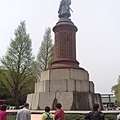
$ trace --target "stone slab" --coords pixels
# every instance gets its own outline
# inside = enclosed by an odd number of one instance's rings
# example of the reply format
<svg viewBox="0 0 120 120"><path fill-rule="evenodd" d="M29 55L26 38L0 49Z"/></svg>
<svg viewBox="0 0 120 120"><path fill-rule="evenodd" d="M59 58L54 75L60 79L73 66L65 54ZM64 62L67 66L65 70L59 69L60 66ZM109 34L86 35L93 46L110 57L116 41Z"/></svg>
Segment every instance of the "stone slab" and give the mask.
<svg viewBox="0 0 120 120"><path fill-rule="evenodd" d="M49 106L52 110L53 106L53 104L55 97L56 94L53 92L42 92L44 93L40 93L39 99L39 103L38 104L40 109L44 109L46 107L44 106Z"/></svg>
<svg viewBox="0 0 120 120"><path fill-rule="evenodd" d="M66 85L66 80L53 80L55 81L50 81L50 92L61 92L59 91L64 92L66 91L66 87L67 83Z"/></svg>
<svg viewBox="0 0 120 120"><path fill-rule="evenodd" d="M92 92L93 94L94 90L94 87L93 82L84 80L71 80L73 79L68 80L64 79L66 80L53 80L55 81L51 80L47 80L38 82L35 84L35 93L40 92L75 92L73 91L82 92Z"/></svg>
<svg viewBox="0 0 120 120"><path fill-rule="evenodd" d="M103 109L103 107L101 103L102 103L101 96L99 93L96 93L94 97L94 100L96 104L97 102L100 106L99 105L99 109Z"/></svg>
<svg viewBox="0 0 120 120"><path fill-rule="evenodd" d="M53 69L51 70L50 71L50 80L61 80L70 79L70 73L69 69Z"/></svg>
<svg viewBox="0 0 120 120"><path fill-rule="evenodd" d="M40 109L39 108L39 104L38 106L40 93L34 93L32 97L33 97L32 101L32 105L31 109L34 110Z"/></svg>
<svg viewBox="0 0 120 120"><path fill-rule="evenodd" d="M73 100L74 99L73 96L73 92L57 92L56 95L57 102L62 104L62 109L67 110L72 108Z"/></svg>
<svg viewBox="0 0 120 120"><path fill-rule="evenodd" d="M80 92L90 92L90 90L89 81L85 81L81 80L80 83Z"/></svg>
<svg viewBox="0 0 120 120"><path fill-rule="evenodd" d="M80 80L89 80L89 76L88 72L84 70L70 69L70 77L71 79Z"/></svg>
<svg viewBox="0 0 120 120"><path fill-rule="evenodd" d="M26 103L29 103L29 109L32 109L32 106L33 94L28 94L27 97Z"/></svg>
<svg viewBox="0 0 120 120"><path fill-rule="evenodd" d="M38 81L40 82L36 82L35 85L35 93L40 92L44 92L44 81Z"/></svg>
<svg viewBox="0 0 120 120"><path fill-rule="evenodd" d="M94 84L93 81L89 81L90 85L90 92L94 93L95 92L94 88Z"/></svg>
<svg viewBox="0 0 120 120"><path fill-rule="evenodd" d="M62 80L67 79L70 80L68 79L81 80L89 80L89 75L87 71L86 70L74 69L50 69L52 70L48 70L41 73L41 80L39 81L50 80Z"/></svg>
<svg viewBox="0 0 120 120"><path fill-rule="evenodd" d="M75 82L76 84L75 80L67 80L67 86L66 84L67 88L65 92L68 92L66 91L71 92L72 92L76 90L76 86Z"/></svg>
<svg viewBox="0 0 120 120"><path fill-rule="evenodd" d="M53 110L55 110L55 107L56 103L60 102L62 104L62 108L65 110L88 110L92 109L93 104L96 102L100 104L101 106L101 99L99 94L96 94L88 92L43 92L39 93L35 93L33 94L32 107L31 109L38 110L38 109L43 110L44 110L45 106L51 106L49 107ZM28 101L30 101L29 99Z"/></svg>

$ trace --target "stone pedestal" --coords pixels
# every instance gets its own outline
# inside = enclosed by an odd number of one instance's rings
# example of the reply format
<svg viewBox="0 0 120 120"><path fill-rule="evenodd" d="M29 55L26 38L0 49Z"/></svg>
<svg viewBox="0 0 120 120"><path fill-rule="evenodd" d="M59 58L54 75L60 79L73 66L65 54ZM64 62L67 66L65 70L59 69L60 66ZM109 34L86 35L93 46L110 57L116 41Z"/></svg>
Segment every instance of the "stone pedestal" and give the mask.
<svg viewBox="0 0 120 120"><path fill-rule="evenodd" d="M53 29L53 30L55 34L54 55L54 60L49 70L45 71L41 74L41 77L40 82L35 83L35 93L27 95L27 101L30 105L30 109L35 109L35 110L39 109L43 109L47 105L51 107L51 109L55 109L55 104L59 101L62 105L64 110L88 110L92 109L93 104L96 102L99 104L101 109L101 99L100 94L95 94L94 91L94 83L91 81L89 81L89 75L87 71L79 66L79 62L76 59L76 36L77 28L74 24L68 17L64 17L59 20Z"/></svg>
<svg viewBox="0 0 120 120"><path fill-rule="evenodd" d="M91 110L94 103L99 103L97 104L101 105L101 98L100 94L96 94L88 92L40 92L38 93L28 94L27 99L27 101L30 105L30 109L35 110L44 110L45 106L49 106L52 110L55 110L55 106L58 102L62 104L62 109L67 110ZM33 100L30 103L29 99ZM103 106L100 106L100 110L101 108Z"/></svg>
<svg viewBox="0 0 120 120"><path fill-rule="evenodd" d="M41 75L41 81L36 83L35 86L35 93L27 95L27 101L30 105L30 109L35 109L33 110L41 109L45 109L43 108L47 105L51 107L51 109L55 109L55 105L58 101L59 102L64 106L62 108L65 110L88 110L92 109L92 105L96 102L100 104L101 104L101 99L99 94L95 94L94 91L94 83L91 81L89 81L89 75L87 71L78 69L53 69L45 71Z"/></svg>

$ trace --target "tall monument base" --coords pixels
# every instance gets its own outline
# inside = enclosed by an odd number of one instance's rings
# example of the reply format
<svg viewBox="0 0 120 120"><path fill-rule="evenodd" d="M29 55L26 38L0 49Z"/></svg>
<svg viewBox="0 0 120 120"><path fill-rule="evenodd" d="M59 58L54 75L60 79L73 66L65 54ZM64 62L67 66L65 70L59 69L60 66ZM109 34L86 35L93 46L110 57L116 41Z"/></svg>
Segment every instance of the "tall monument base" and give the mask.
<svg viewBox="0 0 120 120"><path fill-rule="evenodd" d="M50 108L54 110L55 108L56 103L59 102L62 104L62 108L65 110L91 110L94 103L98 103L100 106L100 110L101 108L101 98L100 94L98 94L94 93L94 83L91 81L89 81L89 75L87 71L79 66L79 62L76 59L76 33L78 29L77 28L68 16L62 16L56 24L53 29L54 34L55 33L54 54L54 60L51 65L50 69L42 73L41 76L40 82L35 83L35 93L27 95L27 101L30 105L30 109L34 109L35 110L40 109L44 109L46 105L51 107Z"/></svg>
<svg viewBox="0 0 120 120"><path fill-rule="evenodd" d="M30 109L37 110L43 110L47 104L51 109L55 110L55 106L58 102L62 104L62 108L65 110L88 110L92 109L93 104L96 103L100 104L100 109L102 108L101 103L101 98L100 94L98 94L94 93L94 83L91 81L89 81L89 76L88 72L83 69L51 69L46 71L41 74L41 80L35 84L35 93L31 94L28 94L27 99L27 103L29 103L30 107Z"/></svg>

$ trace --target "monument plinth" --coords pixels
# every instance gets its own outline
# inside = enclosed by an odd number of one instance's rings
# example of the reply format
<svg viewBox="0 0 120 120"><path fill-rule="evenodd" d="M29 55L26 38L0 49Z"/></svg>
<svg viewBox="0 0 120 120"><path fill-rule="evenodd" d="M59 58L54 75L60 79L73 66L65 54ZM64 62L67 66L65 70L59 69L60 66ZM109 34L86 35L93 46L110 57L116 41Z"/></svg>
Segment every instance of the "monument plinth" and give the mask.
<svg viewBox="0 0 120 120"><path fill-rule="evenodd" d="M76 36L77 28L69 18L65 17L66 18L61 18L53 29L54 34L55 32L55 36L54 53L54 60L52 64L51 69L64 68L71 68L80 69L79 64L79 63L76 59Z"/></svg>
<svg viewBox="0 0 120 120"><path fill-rule="evenodd" d="M53 31L55 34L54 55L54 60L50 68L47 70L41 73L41 77L40 81L35 84L35 93L29 94L28 93L27 100L27 101L30 105L30 109L36 109L34 110L40 109L44 109L46 105L51 107L50 108L54 110L57 102L61 103L64 110L91 110L94 103L98 103L102 109L101 98L100 94L96 94L94 91L94 83L91 81L89 81L89 73L83 68L79 67L79 63L76 59L76 36L77 28L74 24L70 19L69 17L71 16L69 9L70 10L69 4L70 5L71 4L71 0L62 0L60 5L59 12L59 20L56 24L53 29Z"/></svg>

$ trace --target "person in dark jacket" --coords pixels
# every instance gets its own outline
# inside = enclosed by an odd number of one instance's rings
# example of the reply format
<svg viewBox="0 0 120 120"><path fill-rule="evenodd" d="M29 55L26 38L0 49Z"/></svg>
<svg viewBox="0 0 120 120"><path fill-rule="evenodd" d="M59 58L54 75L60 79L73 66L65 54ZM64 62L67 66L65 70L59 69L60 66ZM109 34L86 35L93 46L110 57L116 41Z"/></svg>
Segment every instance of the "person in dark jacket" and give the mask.
<svg viewBox="0 0 120 120"><path fill-rule="evenodd" d="M99 104L95 103L93 106L93 111L89 112L85 117L85 120L104 120L104 114L100 111L98 111L99 107Z"/></svg>

